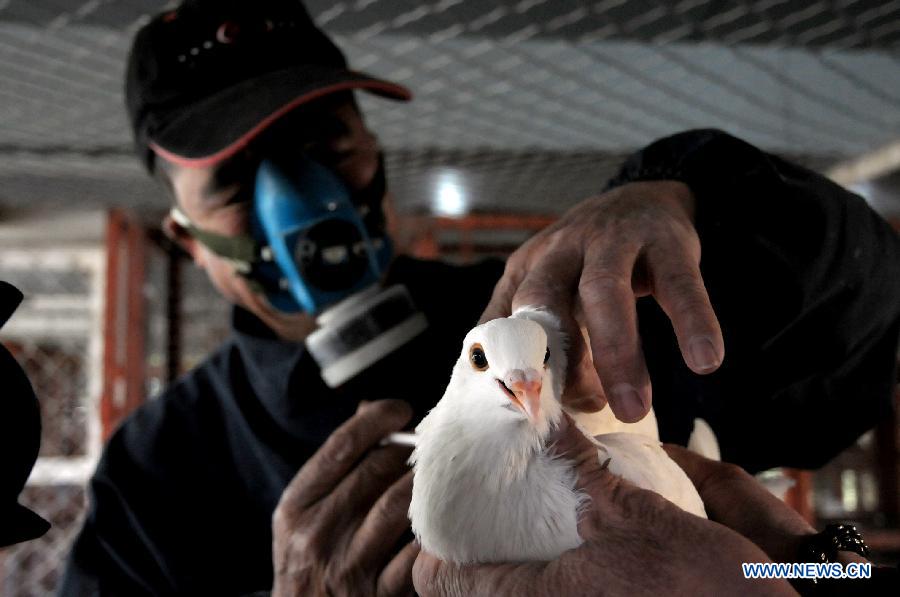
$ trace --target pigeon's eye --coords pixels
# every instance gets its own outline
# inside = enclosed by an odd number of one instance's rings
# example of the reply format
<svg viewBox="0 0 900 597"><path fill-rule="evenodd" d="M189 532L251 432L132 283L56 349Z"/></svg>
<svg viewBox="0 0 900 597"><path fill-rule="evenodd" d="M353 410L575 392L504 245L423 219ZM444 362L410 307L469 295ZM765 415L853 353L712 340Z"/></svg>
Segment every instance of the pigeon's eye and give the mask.
<svg viewBox="0 0 900 597"><path fill-rule="evenodd" d="M549 345L546 350L545 355L543 360L543 364L546 365L548 363L550 356Z"/></svg>
<svg viewBox="0 0 900 597"><path fill-rule="evenodd" d="M489 365L487 358L481 345L476 343L470 348L469 357L473 368L478 371L484 371L488 369Z"/></svg>

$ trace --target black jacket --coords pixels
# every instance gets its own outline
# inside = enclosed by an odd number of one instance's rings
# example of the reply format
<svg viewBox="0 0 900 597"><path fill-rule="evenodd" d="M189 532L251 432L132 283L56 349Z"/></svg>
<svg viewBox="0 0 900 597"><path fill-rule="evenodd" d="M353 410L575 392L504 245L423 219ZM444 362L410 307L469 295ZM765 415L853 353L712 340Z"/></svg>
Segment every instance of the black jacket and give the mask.
<svg viewBox="0 0 900 597"><path fill-rule="evenodd" d="M653 385L654 403L664 441L685 443L697 415L707 419L719 436L724 458L754 471L778 465L817 467L836 454L889 410L900 315L900 247L896 235L856 196L810 172L775 158L717 131L693 131L659 141L629 159L611 186L630 181L667 178L686 181L695 193L704 277L726 341L726 358L719 372L701 378L683 364L669 322L650 298L639 300L640 331ZM402 259L393 270L394 279L405 283L431 324L428 332L336 392L325 387L302 346L277 340L255 318L237 308L233 336L204 363L131 416L111 438L91 484L91 506L70 558L62 592L67 595L243 594L271 587L271 516L281 492L297 470L335 428L353 412L359 399L402 398L412 403L419 417L441 396L465 333L473 326L503 268L497 261L462 268Z"/></svg>

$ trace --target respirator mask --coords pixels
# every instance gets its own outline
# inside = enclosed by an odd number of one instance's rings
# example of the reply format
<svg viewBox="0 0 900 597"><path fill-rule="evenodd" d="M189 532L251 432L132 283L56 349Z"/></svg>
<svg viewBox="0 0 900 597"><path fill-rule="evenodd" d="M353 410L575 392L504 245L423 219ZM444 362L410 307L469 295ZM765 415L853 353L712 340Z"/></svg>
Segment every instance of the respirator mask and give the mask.
<svg viewBox="0 0 900 597"><path fill-rule="evenodd" d="M198 228L177 208L172 209L172 218L214 253L231 262L236 272L247 279L254 291L264 294L271 305L284 313L304 312L315 316L318 327L305 341L307 348L320 367L323 380L332 388L340 385L409 341L428 327L425 318L415 307L406 289L401 284L383 288L381 282L393 255L392 245L387 235L381 204L385 188L383 163L368 187L353 194L331 170L305 155L277 161L263 160L257 168L249 235L233 237L215 234Z"/></svg>

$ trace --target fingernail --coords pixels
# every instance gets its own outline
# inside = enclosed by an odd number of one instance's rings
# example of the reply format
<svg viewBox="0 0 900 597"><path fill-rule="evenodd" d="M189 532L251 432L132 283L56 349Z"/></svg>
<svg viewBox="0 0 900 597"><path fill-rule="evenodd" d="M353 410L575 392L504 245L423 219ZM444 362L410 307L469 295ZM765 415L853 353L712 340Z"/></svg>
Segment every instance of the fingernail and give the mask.
<svg viewBox="0 0 900 597"><path fill-rule="evenodd" d="M622 383L613 387L611 393L616 398L614 411L618 419L627 422L635 422L641 419L649 409L642 398L640 394L632 385L626 383Z"/></svg>
<svg viewBox="0 0 900 597"><path fill-rule="evenodd" d="M358 414L367 408L370 403L371 405L371 402L367 400L360 400L358 404L358 406L356 412Z"/></svg>
<svg viewBox="0 0 900 597"><path fill-rule="evenodd" d="M689 343L689 349L695 370L705 371L713 369L720 364L719 360L712 342L707 336L694 336Z"/></svg>

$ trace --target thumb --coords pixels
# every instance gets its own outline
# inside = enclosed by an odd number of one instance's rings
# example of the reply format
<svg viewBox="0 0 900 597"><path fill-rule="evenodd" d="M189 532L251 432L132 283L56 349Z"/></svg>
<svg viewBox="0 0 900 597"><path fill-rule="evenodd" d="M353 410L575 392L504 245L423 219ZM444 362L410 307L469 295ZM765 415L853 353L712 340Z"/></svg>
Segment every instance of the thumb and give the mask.
<svg viewBox="0 0 900 597"><path fill-rule="evenodd" d="M564 413L562 421L552 437L551 453L571 461L577 474L576 489L588 497L579 512L578 531L583 539L602 537L611 525L624 524L626 520L639 520L657 512L665 513L667 508L677 510L676 506L670 504L658 494L639 487L608 469L609 460L601 456L600 446L582 432L573 419Z"/></svg>
<svg viewBox="0 0 900 597"><path fill-rule="evenodd" d="M597 455L597 446L592 440L588 438L578 425L567 413L563 412L560 421L547 439L551 454L577 462L590 456L595 460Z"/></svg>
<svg viewBox="0 0 900 597"><path fill-rule="evenodd" d="M586 493L594 500L599 500L603 503L608 503L613 495L613 490L620 484L630 485L625 481L607 470L608 461L602 461L598 452L598 445L590 438L585 435L575 421L567 414L563 412L563 416L557 428L550 437L550 453L571 461L576 472L577 478L576 488Z"/></svg>

